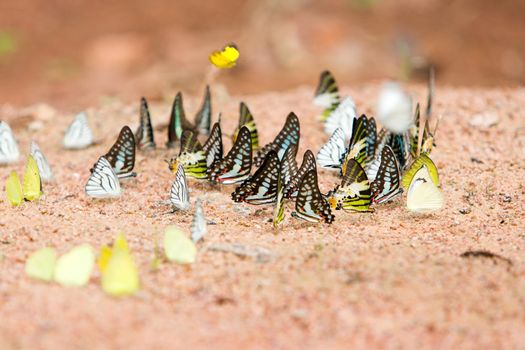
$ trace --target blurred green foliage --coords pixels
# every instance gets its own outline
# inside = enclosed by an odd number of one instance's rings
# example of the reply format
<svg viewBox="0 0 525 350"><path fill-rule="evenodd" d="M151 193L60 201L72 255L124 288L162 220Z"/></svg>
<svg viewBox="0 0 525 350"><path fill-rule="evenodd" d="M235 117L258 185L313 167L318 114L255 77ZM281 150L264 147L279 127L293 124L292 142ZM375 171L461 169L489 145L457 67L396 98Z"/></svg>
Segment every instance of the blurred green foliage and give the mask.
<svg viewBox="0 0 525 350"><path fill-rule="evenodd" d="M17 48L17 42L15 36L11 33L4 31L0 30L0 58L10 55L16 52Z"/></svg>

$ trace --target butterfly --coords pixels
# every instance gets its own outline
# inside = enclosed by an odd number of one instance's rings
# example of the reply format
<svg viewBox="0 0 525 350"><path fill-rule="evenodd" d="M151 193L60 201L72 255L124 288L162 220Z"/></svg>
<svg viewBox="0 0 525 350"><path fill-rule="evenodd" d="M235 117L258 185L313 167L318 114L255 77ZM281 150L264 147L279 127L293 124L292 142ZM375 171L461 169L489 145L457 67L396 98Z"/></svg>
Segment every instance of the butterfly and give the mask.
<svg viewBox="0 0 525 350"><path fill-rule="evenodd" d="M232 199L236 202L244 202L258 205L271 203L275 201L277 193L277 183L279 179L279 174L280 162L276 152L272 150L267 155L262 165L256 171L253 176L243 181L241 185L236 188L232 195Z"/></svg>
<svg viewBox="0 0 525 350"><path fill-rule="evenodd" d="M249 129L243 126L240 131L236 141L231 149L225 157L210 170L208 176L211 181L218 182L225 184L231 184L241 182L248 178L250 174L252 163L252 156L251 137Z"/></svg>
<svg viewBox="0 0 525 350"><path fill-rule="evenodd" d="M433 175L425 163L415 173L411 178L407 194L407 209L413 212L420 213L427 213L441 209L444 204L444 197L438 186L434 181ZM437 171L435 175L437 176Z"/></svg>
<svg viewBox="0 0 525 350"><path fill-rule="evenodd" d="M209 135L210 131L212 110L211 101L211 96L210 89L209 85L206 85L204 99L200 109L197 113L195 117L195 128L198 133L202 135Z"/></svg>
<svg viewBox="0 0 525 350"><path fill-rule="evenodd" d="M51 281L54 275L57 257L55 249L49 247L45 247L34 252L29 256L26 262L25 267L25 271L26 275L33 279L37 279L45 281Z"/></svg>
<svg viewBox="0 0 525 350"><path fill-rule="evenodd" d="M292 216L314 223L324 220L326 223L330 224L334 221L334 217L331 212L330 205L320 192L318 184L317 173L315 169L312 169L304 175L300 182L295 207L296 211L292 213Z"/></svg>
<svg viewBox="0 0 525 350"><path fill-rule="evenodd" d="M221 119L219 114L219 121L214 124L210 134L203 146L203 150L206 156L206 160L207 168L210 169L214 167L221 160L223 156L223 150L222 133L220 125L220 121Z"/></svg>
<svg viewBox="0 0 525 350"><path fill-rule="evenodd" d="M191 226L191 238L194 243L196 243L202 239L207 233L207 225L200 199L198 199L195 204L195 211Z"/></svg>
<svg viewBox="0 0 525 350"><path fill-rule="evenodd" d="M356 160L359 164L364 165L366 161L368 153L367 150L367 128L368 120L365 115L362 115L354 121L352 128L352 135L349 144L347 153L345 155L341 168L343 174L345 173L348 162L352 159Z"/></svg>
<svg viewBox="0 0 525 350"><path fill-rule="evenodd" d="M174 210L178 210L185 211L190 207L189 195L188 188L185 175L183 165L179 164L175 175L175 179L171 187L170 196L170 202L173 206Z"/></svg>
<svg viewBox="0 0 525 350"><path fill-rule="evenodd" d="M266 145L261 149L259 150L254 158L255 165L260 166L264 160L267 153L271 150L276 151L278 155L280 160L282 159L284 154L286 150L290 145L294 144L298 145L300 137L300 125L299 120L294 112L290 112L283 127L279 133L274 140L274 141Z"/></svg>
<svg viewBox="0 0 525 350"><path fill-rule="evenodd" d="M367 118L366 129L366 144L367 156L365 162L365 164L373 160L375 156L376 152L377 138L377 126L374 118Z"/></svg>
<svg viewBox="0 0 525 350"><path fill-rule="evenodd" d="M54 176L51 168L47 159L38 146L36 142L32 141L30 147L30 154L32 155L36 162L39 170L39 174L42 181L46 182L50 182L54 181Z"/></svg>
<svg viewBox="0 0 525 350"><path fill-rule="evenodd" d="M21 204L23 200L30 201L34 201L39 199L43 193L42 190L42 185L37 164L34 158L29 154L24 175L23 186L21 184L16 171L12 171L6 182L6 196L11 206L17 206Z"/></svg>
<svg viewBox="0 0 525 350"><path fill-rule="evenodd" d="M319 165L323 168L336 169L341 167L341 160L344 156L346 154L345 135L341 128L337 128L332 135L326 144L323 145L317 155L317 161Z"/></svg>
<svg viewBox="0 0 525 350"><path fill-rule="evenodd" d="M183 100L182 93L178 92L174 100L172 107L168 129L168 137L167 148L175 148L178 140L180 139L184 130L188 130L195 131L194 126L186 119L183 104Z"/></svg>
<svg viewBox="0 0 525 350"><path fill-rule="evenodd" d="M284 177L282 176L283 164L281 161L281 165L279 169L278 175L277 190L274 211L273 216L273 220L272 220L274 228L278 228L284 219Z"/></svg>
<svg viewBox="0 0 525 350"><path fill-rule="evenodd" d="M319 119L324 122L328 117L337 107L340 103L339 89L336 82L334 77L330 71L326 70L321 73L318 86L315 93L314 102L315 105L324 109Z"/></svg>
<svg viewBox="0 0 525 350"><path fill-rule="evenodd" d="M287 198L294 198L297 196L297 192L299 188L300 183L305 174L311 170L316 170L316 166L315 157L311 151L309 149L304 153L302 163L300 167L292 176L291 180L285 184L284 195Z"/></svg>
<svg viewBox="0 0 525 350"><path fill-rule="evenodd" d="M370 212L374 210L370 207L372 195L371 194L370 184L365 172L359 163L354 159L349 159L345 170L341 184L327 194L328 200L331 207L338 210L341 209L363 212Z"/></svg>
<svg viewBox="0 0 525 350"><path fill-rule="evenodd" d="M180 139L180 149L179 156L171 159L168 163L171 171L176 172L179 164L183 165L185 174L190 177L198 179L205 179L207 176L207 166L206 155L194 132L189 130L184 130Z"/></svg>
<svg viewBox="0 0 525 350"><path fill-rule="evenodd" d="M245 125L249 130L251 134L252 146L253 151L258 150L259 146L258 134L257 129L253 116L247 106L244 102L240 102L240 114L239 121L238 125L233 134L232 137L233 142L235 142L239 131Z"/></svg>
<svg viewBox="0 0 525 350"><path fill-rule="evenodd" d="M338 127L343 130L346 139L350 139L352 135L352 128L354 121L357 117L356 107L355 103L351 97L346 97L328 117L325 122L324 126L324 130L326 134L332 135Z"/></svg>
<svg viewBox="0 0 525 350"><path fill-rule="evenodd" d="M379 161L379 166L373 178L369 177L368 178L371 182L370 186L373 202L378 203L382 203L390 200L401 193L402 193L402 189L400 187L400 172L396 157L390 146L386 145L376 159Z"/></svg>
<svg viewBox="0 0 525 350"><path fill-rule="evenodd" d="M121 130L119 135L116 141L108 152L104 156L110 164L117 175L118 178L121 179L138 176L135 172L132 172L135 164L135 139L131 130L128 126L124 126Z"/></svg>
<svg viewBox="0 0 525 350"><path fill-rule="evenodd" d="M283 180L283 192L286 187L291 182L293 177L298 173L298 167L296 159L297 151L298 153L298 148L296 144L291 144L286 151L281 162L281 176Z"/></svg>
<svg viewBox="0 0 525 350"><path fill-rule="evenodd" d="M164 236L164 250L166 258L171 261L181 264L189 264L194 263L196 259L197 251L196 247L193 241L185 236L182 230L175 226L168 226L165 231Z"/></svg>
<svg viewBox="0 0 525 350"><path fill-rule="evenodd" d="M6 122L0 120L0 164L5 164L12 163L18 161L20 155L17 143L10 127Z"/></svg>
<svg viewBox="0 0 525 350"><path fill-rule="evenodd" d="M99 257L99 266L101 273L101 279L102 289L108 294L114 296L122 296L134 294L139 290L140 286L139 275L138 270L123 234L119 234L116 238L112 248L107 247L106 252L105 261L101 262Z"/></svg>
<svg viewBox="0 0 525 350"><path fill-rule="evenodd" d="M54 271L54 281L63 286L69 287L74 286L78 287L86 285L89 282L95 262L95 258L92 246L88 244L82 244L73 248L68 252L61 256L57 259Z"/></svg>
<svg viewBox="0 0 525 350"><path fill-rule="evenodd" d="M384 129L382 129L378 137L378 141L376 147L378 153L385 145L389 145L393 150L398 162L400 169L404 170L408 164L408 162L410 155L410 139L408 133L400 134L394 134Z"/></svg>
<svg viewBox="0 0 525 350"><path fill-rule="evenodd" d="M413 122L412 117L412 103L409 95L405 93L399 84L391 82L386 84L383 86L379 95L376 114L383 127L396 134L400 134L405 133L409 129Z"/></svg>
<svg viewBox="0 0 525 350"><path fill-rule="evenodd" d="M135 134L135 139L137 146L139 150L155 149L156 145L154 139L154 132L152 124L148 105L146 99L142 96L140 106L140 124Z"/></svg>
<svg viewBox="0 0 525 350"><path fill-rule="evenodd" d="M217 68L231 68L235 66L237 61L239 57L239 51L236 45L231 43L227 45L220 51L214 51L209 57L210 62Z"/></svg>
<svg viewBox="0 0 525 350"><path fill-rule="evenodd" d="M115 198L120 196L122 191L120 185L117 175L108 160L103 156L98 159L95 165L94 169L85 186L85 192L88 196L96 198Z"/></svg>
<svg viewBox="0 0 525 350"><path fill-rule="evenodd" d="M93 144L93 135L87 120L87 116L85 112L81 112L76 115L74 120L69 126L65 133L63 140L63 144L66 149L82 149L87 147Z"/></svg>

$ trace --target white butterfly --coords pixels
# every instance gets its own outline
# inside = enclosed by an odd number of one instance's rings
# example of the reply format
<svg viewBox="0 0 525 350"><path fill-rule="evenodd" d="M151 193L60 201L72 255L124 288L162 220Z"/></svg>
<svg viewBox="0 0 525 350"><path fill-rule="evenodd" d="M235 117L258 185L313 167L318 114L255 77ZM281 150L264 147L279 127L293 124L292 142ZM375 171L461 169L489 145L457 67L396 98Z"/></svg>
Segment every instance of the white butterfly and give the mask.
<svg viewBox="0 0 525 350"><path fill-rule="evenodd" d="M187 210L190 206L189 196L187 183L183 166L179 164L177 169L175 181L173 182L170 193L170 202L173 206L175 210L179 210L183 211Z"/></svg>
<svg viewBox="0 0 525 350"><path fill-rule="evenodd" d="M0 121L0 164L5 164L12 163L18 161L20 155L17 143L14 137L11 129L6 122Z"/></svg>
<svg viewBox="0 0 525 350"><path fill-rule="evenodd" d="M412 105L410 97L405 93L399 84L391 82L384 85L380 93L378 101L376 114L378 119L385 128L390 131L397 134L401 134L407 131L410 127L413 121L412 116Z"/></svg>
<svg viewBox="0 0 525 350"><path fill-rule="evenodd" d="M418 213L427 213L441 209L444 204L444 197L440 190L433 182L425 165L423 165L420 170L418 170L412 179L408 190L407 199L407 208L411 211Z"/></svg>
<svg viewBox="0 0 525 350"><path fill-rule="evenodd" d="M341 128L337 128L332 135L326 144L324 144L320 150L317 155L317 161L320 166L324 168L328 168L334 170L341 167L341 161L344 156L346 152L345 139L345 134Z"/></svg>
<svg viewBox="0 0 525 350"><path fill-rule="evenodd" d="M93 135L87 120L87 116L85 112L81 112L75 116L75 118L66 131L63 141L64 147L68 149L81 149L85 148L89 146L93 143Z"/></svg>
<svg viewBox="0 0 525 350"><path fill-rule="evenodd" d="M204 237L207 233L207 225L203 210L201 205L201 201L197 200L195 204L195 212L191 227L191 237L194 243L196 243Z"/></svg>
<svg viewBox="0 0 525 350"><path fill-rule="evenodd" d="M85 187L85 191L88 196L96 198L114 198L119 197L122 193L118 177L108 161L105 157L100 157L96 164L92 173L89 178Z"/></svg>
<svg viewBox="0 0 525 350"><path fill-rule="evenodd" d="M37 164L39 171L41 180L45 182L50 182L54 181L54 176L51 168L47 159L40 149L36 142L32 141L30 147L30 152Z"/></svg>
<svg viewBox="0 0 525 350"><path fill-rule="evenodd" d="M324 129L325 133L329 134L333 134L337 128L341 128L343 131L346 139L350 139L352 132L353 121L357 118L357 114L356 107L355 103L352 98L348 96L342 101L339 105L330 115L326 121L324 125Z"/></svg>

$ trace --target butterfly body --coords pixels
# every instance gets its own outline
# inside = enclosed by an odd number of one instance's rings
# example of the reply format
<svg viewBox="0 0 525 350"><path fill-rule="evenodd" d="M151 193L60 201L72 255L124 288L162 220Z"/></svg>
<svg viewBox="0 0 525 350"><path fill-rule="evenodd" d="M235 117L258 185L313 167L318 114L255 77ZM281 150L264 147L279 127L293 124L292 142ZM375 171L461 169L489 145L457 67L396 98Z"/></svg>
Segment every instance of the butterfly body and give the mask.
<svg viewBox="0 0 525 350"><path fill-rule="evenodd" d="M171 188L170 193L170 202L175 210L185 211L189 209L190 205L189 194L184 170L183 166L179 164L177 169L176 176Z"/></svg>
<svg viewBox="0 0 525 350"><path fill-rule="evenodd" d="M95 165L94 169L87 182L85 188L85 193L89 196L95 198L118 198L122 193L119 180L111 165L106 158L102 155Z"/></svg>

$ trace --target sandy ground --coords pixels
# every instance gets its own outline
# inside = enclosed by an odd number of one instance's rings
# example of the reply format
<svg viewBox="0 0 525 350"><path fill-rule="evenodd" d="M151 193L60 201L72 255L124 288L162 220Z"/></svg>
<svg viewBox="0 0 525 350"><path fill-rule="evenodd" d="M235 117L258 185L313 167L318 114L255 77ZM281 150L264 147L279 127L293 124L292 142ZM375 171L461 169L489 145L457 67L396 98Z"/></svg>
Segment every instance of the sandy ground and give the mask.
<svg viewBox="0 0 525 350"><path fill-rule="evenodd" d="M229 197L232 187L217 188L191 180L191 199L201 197L207 218L215 222L199 249L198 262L189 267L166 263L157 271L150 269L155 243L168 223L189 229L191 214L173 214L158 202L167 198L172 177L163 160L171 155L164 149L137 158L138 179L124 184L125 192L119 200L103 202L85 197L83 190L90 166L109 148L122 125L137 126L138 104L125 106L113 100L88 112L100 144L80 152L63 151L60 138L72 116L58 112L53 118L41 108L19 112L3 108L2 117L11 123L22 150L28 150L30 139L35 139L49 158L59 182L44 186L45 196L38 204L25 204L19 208L10 208L3 197L0 206L0 349L187 348L320 349L345 348L525 348L525 240L524 231L525 125L522 114L525 103L525 90L473 90L438 88L435 114L443 116L433 157L439 168L447 205L441 212L426 216L410 215L404 208L404 198L378 208L374 214L352 214L337 211L334 225L311 225L291 218L292 203L288 204L285 228L275 235L269 222L273 208L234 204ZM84 241L96 246L109 243L119 231L125 232L140 269L142 289L136 296L120 299L106 296L100 288L98 272L85 289L65 288L28 279L23 272L25 260L31 252L44 246L55 246L61 253ZM214 96L214 111L223 110L223 130L231 133L237 121L239 100L247 101L256 119L262 143L272 140L290 110L296 111L301 121L301 153L309 147L316 152L325 140L311 102L313 86L284 93L252 96ZM237 243L268 248L272 253L272 260L266 263L206 249L215 243ZM378 85L367 85L354 89L343 89L343 93L352 93L362 112L372 112ZM484 248L512 260L512 265L500 260L459 257L464 251ZM170 102L152 105L153 124L166 123ZM339 180L329 172L320 172L321 190L328 190ZM0 168L0 178L4 181L12 169L23 171L23 163ZM187 98L187 113L192 116L200 98ZM167 133L157 133L157 144L163 146ZM416 86L411 89L422 99L425 88ZM478 125L491 120L495 126Z"/></svg>

